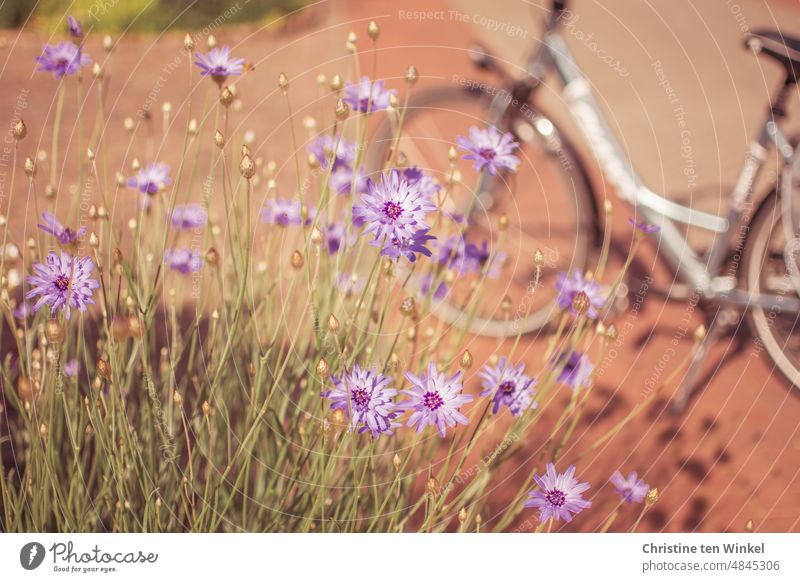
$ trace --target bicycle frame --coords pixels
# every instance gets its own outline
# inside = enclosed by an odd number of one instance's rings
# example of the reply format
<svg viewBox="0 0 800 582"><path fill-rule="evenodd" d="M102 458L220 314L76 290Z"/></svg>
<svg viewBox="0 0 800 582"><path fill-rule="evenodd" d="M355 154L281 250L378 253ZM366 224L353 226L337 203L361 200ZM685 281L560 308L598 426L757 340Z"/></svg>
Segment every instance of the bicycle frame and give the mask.
<svg viewBox="0 0 800 582"><path fill-rule="evenodd" d="M751 144L730 199L729 211L726 217L705 213L671 201L652 191L644 184L609 126L591 92L589 83L581 71L562 36L557 31L560 13L555 13L548 26L544 40L527 67L536 84L547 71L554 71L563 87L563 95L591 151L598 161L606 180L614 186L619 196L634 206L636 212L649 222L660 226L659 251L672 269L705 298L743 307L754 305L780 312L800 312L800 300L796 297L764 293L752 295L735 287L735 277L721 275L732 243L741 244L744 235L739 228L747 199L764 164L769 148L774 146L783 163L782 188L791 188L791 175L794 150L776 122L778 107L772 106L757 139ZM716 234L710 251L705 259L700 258L688 244L686 238L677 227L677 222L706 230ZM499 120L508 103L499 103L497 96L491 108L494 118ZM783 197L790 195L784 190Z"/></svg>

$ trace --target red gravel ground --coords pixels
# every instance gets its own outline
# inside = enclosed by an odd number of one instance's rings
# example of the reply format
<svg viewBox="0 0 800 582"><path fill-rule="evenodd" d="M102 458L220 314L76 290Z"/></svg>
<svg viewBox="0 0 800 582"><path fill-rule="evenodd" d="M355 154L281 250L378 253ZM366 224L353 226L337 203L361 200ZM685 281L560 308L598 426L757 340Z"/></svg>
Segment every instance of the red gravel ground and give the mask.
<svg viewBox="0 0 800 582"><path fill-rule="evenodd" d="M563 463L573 461L588 444L619 420L648 393L645 387L675 371L677 375L649 409L603 446L599 456L577 462L580 477L591 482L594 508L567 528L589 531L600 528L613 507L608 477L615 469L636 470L661 491L661 499L639 527L643 531L741 531L751 518L757 531L800 531L800 394L781 379L766 356L755 350L744 323L718 343L706 364L703 390L681 417L670 417L665 406L683 371L678 366L692 346L691 331L703 321L698 308L667 301L633 283L628 308L616 317L620 334L613 360L599 378L584 419L577 429L578 440L562 453ZM256 131L256 154L290 166L293 160L281 146L288 142L285 107L273 81L283 69L292 78L292 95L307 95L308 102L295 103L299 116L318 113L316 75L350 71L343 40L350 29L359 32L361 46L366 46L366 22L376 18L382 28L377 72L393 86L402 87L401 76L409 63L417 64L423 76L420 86L447 83L454 74L472 75L464 49L479 35L511 58L520 58L519 46L534 41L538 32L526 10L516 7L517 23L530 32L526 39L508 38L450 16L448 10L488 15L507 9L474 3L412 0L403 3L402 10L446 11L444 20L411 20L401 15L397 3L381 0L374 2L338 2L317 8L307 16L291 19L286 30L245 28L215 30L217 37L254 62L258 72L237 82L244 104L243 112L232 115L231 124ZM185 120L188 64L180 52L182 33L168 33L157 38L128 36L120 37L111 66L111 99L106 140L115 147L109 171L128 166L132 158L163 159L175 165L182 138L177 128L165 141L130 140L121 123L152 100L154 132L161 133L161 102L172 101L174 119ZM55 82L45 75L33 75L34 59L47 39L31 31L4 31L7 46L0 53L4 91L0 92L0 108L4 126L16 111L26 119L30 133L21 150L22 156L49 149ZM662 167L672 161L667 146L675 144L674 129L666 134L663 156L652 138L652 127L636 132L637 113L627 84L608 80L609 71L601 70L598 85L635 158L646 178L674 184L674 173ZM699 88L685 84L686 108L695 114L699 159L719 162L703 180L728 184L746 146L745 134L724 132L727 110L721 105L716 123L708 124L709 108L693 100ZM581 24L610 49L635 64L637 55L612 33L621 21L629 28L641 27L638 38L655 43L675 8L662 7L666 20L638 19L636 10L626 11L620 2L597 3L577 2L574 12L587 14ZM715 75L716 65L690 51L704 51L704 39L718 38L704 27L714 16L731 18L732 14L717 6L676 32L702 74ZM490 507L498 512L528 474L540 443L532 438L505 482L492 492ZM16 241L31 235L35 196L17 189L9 226ZM764 10L800 15L796 2L741 2L741 11L754 22L763 18ZM755 60L740 50L737 27L726 39L731 68L741 66L761 82ZM641 267L652 272L653 286L669 287L673 279L655 259L655 247L645 244L640 254ZM539 366L546 339L525 339L520 354L533 370ZM613 231L619 248L628 247L627 214L619 202ZM476 337L469 346L479 362L497 349L495 341ZM136 202L123 192L114 201L113 215L121 222ZM66 171L59 179L58 192L66 197L78 177ZM65 106L64 127L73 127L78 105L71 97ZM592 54L568 37L591 77ZM655 85L646 64L631 68L631 77ZM201 83L192 91L193 111L198 111L209 86ZM86 49L97 60L105 55L96 35ZM612 529L619 530L633 522L635 513L623 513ZM764 102L763 89L744 105L756 104L760 116ZM74 135L62 155L78 155L77 139ZM91 121L97 109L95 96L84 103ZM753 131L750 109L737 124ZM679 63L670 70L677 87L682 86ZM0 201L5 209L8 180L5 176ZM718 196L698 203L713 207L723 200ZM362 55L362 71L372 66L371 55ZM738 85L723 92L732 100ZM674 356L668 356L674 338L678 338ZM473 391L479 382L473 377L467 384ZM767 85L774 85L775 70L771 70ZM657 88L649 98L663 99ZM0 162L5 170L11 162L5 157ZM616 113L617 98L624 103ZM736 158L727 158L732 147Z"/></svg>

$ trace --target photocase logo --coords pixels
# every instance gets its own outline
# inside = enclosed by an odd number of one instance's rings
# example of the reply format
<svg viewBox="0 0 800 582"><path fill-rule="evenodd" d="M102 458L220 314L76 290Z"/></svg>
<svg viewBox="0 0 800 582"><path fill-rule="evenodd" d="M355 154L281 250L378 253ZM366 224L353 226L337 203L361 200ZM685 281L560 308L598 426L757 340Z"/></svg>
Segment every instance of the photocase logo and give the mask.
<svg viewBox="0 0 800 582"><path fill-rule="evenodd" d="M23 546L20 552L20 562L23 568L27 570L33 570L40 566L45 557L45 549L43 545L37 542L30 542Z"/></svg>

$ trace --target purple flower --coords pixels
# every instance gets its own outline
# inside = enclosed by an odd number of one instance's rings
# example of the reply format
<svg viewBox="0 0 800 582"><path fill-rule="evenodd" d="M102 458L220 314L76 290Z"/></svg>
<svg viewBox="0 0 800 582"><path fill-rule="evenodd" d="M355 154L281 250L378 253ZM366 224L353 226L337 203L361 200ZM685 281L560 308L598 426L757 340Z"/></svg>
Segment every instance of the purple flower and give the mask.
<svg viewBox="0 0 800 582"><path fill-rule="evenodd" d="M342 168L352 168L356 160L356 145L339 136L319 135L308 147L308 152L315 157L319 164L324 170L328 169L332 157L333 159L333 166L332 171L334 172ZM336 150L335 157L333 150L336 146Z"/></svg>
<svg viewBox="0 0 800 582"><path fill-rule="evenodd" d="M343 167L333 172L329 178L329 184L331 189L342 195L348 195L352 192L360 195L368 191L368 179L361 168L355 171L353 169Z"/></svg>
<svg viewBox="0 0 800 582"><path fill-rule="evenodd" d="M145 168L138 171L136 176L128 179L127 184L129 188L137 188L142 194L153 195L157 193L162 189L172 183L169 177L170 167L164 163L150 163Z"/></svg>
<svg viewBox="0 0 800 582"><path fill-rule="evenodd" d="M62 41L54 45L45 45L42 55L36 58L39 65L38 71L49 72L53 73L54 77L59 79L66 75L71 75L77 73L81 66L90 65L91 61L87 55L82 52L81 48L71 42Z"/></svg>
<svg viewBox="0 0 800 582"><path fill-rule="evenodd" d="M208 214L205 208L198 204L188 204L184 205L177 205L173 210L171 220L172 226L177 229L194 229L204 227L207 222Z"/></svg>
<svg viewBox="0 0 800 582"><path fill-rule="evenodd" d="M38 228L50 234L57 239L60 245L65 246L73 245L86 233L87 229L83 227L76 232L67 227L63 226L53 215L44 211L41 215L41 219L44 224L37 224Z"/></svg>
<svg viewBox="0 0 800 582"><path fill-rule="evenodd" d="M83 36L83 29L80 22L77 19L70 15L67 20L68 22L68 28L70 33L74 38L78 39Z"/></svg>
<svg viewBox="0 0 800 582"><path fill-rule="evenodd" d="M615 486L616 492L620 495L622 499L628 503L642 503L649 490L649 485L645 483L643 479L639 479L636 471L630 472L627 478L624 478L620 471L616 471L611 477L610 482Z"/></svg>
<svg viewBox="0 0 800 582"><path fill-rule="evenodd" d="M99 283L91 277L95 265L89 257L76 258L63 251L59 253L50 252L43 263L35 263L33 267L34 273L26 278L27 282L34 287L26 295L26 300L39 296L33 308L35 312L45 305L49 305L53 314L59 309L66 312L66 318L70 319L72 308L76 308L81 312L85 312L89 304L94 304L93 291L99 287Z"/></svg>
<svg viewBox="0 0 800 582"><path fill-rule="evenodd" d="M394 238L384 243L376 239L370 243L374 246L381 246L381 256L387 256L392 259L397 259L401 256L406 257L411 263L415 262L418 254L421 254L430 257L432 253L426 246L428 242L435 239L433 235L428 235L429 229L422 229L415 232L411 237L399 239Z"/></svg>
<svg viewBox="0 0 800 582"><path fill-rule="evenodd" d="M167 249L164 254L164 263L168 265L171 270L176 271L184 275L199 271L202 266L203 261L199 250L192 250L185 248Z"/></svg>
<svg viewBox="0 0 800 582"><path fill-rule="evenodd" d="M559 273L556 284L556 289L560 292L557 300L559 307L563 309L569 308L573 314L577 314L573 307L573 301L576 295L580 292L584 292L587 296L589 300L589 306L586 314L591 318L595 318L599 315L597 310L604 306L605 301L598 283L592 280L584 279L582 272L576 269L570 276L563 272Z"/></svg>
<svg viewBox="0 0 800 582"><path fill-rule="evenodd" d="M201 70L201 76L210 76L217 84L221 85L229 75L239 75L243 74L245 61L243 58L232 58L230 55L230 49L227 45L220 48L214 48L206 54L199 53L195 53L196 61L194 62Z"/></svg>
<svg viewBox="0 0 800 582"><path fill-rule="evenodd" d="M466 242L461 234L456 234L444 239L437 240L435 244L435 248L437 252L436 262L448 269L456 269L461 276L469 272L469 266L466 260Z"/></svg>
<svg viewBox="0 0 800 582"><path fill-rule="evenodd" d="M261 221L265 223L281 226L285 226L294 225L298 226L304 223L302 216L302 206L299 200L292 199L269 199L261 211ZM315 214L316 210L312 207L308 209L308 216L305 221L307 225Z"/></svg>
<svg viewBox="0 0 800 582"><path fill-rule="evenodd" d="M432 273L428 273L422 277L420 281L420 292L422 296L428 296L431 292L432 286L434 282L434 277ZM433 299L440 300L446 296L448 289L448 287L444 281L441 281L437 286L432 295Z"/></svg>
<svg viewBox="0 0 800 582"><path fill-rule="evenodd" d="M660 230L660 226L643 221L638 222L632 217L627 220L633 227L644 235L648 235Z"/></svg>
<svg viewBox="0 0 800 582"><path fill-rule="evenodd" d="M507 258L507 254L503 251L499 251L492 255L489 246L489 241L485 240L479 245L468 243L464 249L464 257L468 270L480 273L485 270L485 275L493 280L498 277L500 273L500 268Z"/></svg>
<svg viewBox="0 0 800 582"><path fill-rule="evenodd" d="M406 180L395 170L383 173L380 182L369 182L369 191L361 196L362 204L353 206L354 221L359 221L367 226L362 234L373 233L376 241L382 243L388 241L412 241L419 231L427 229L426 215L436 209L434 204L422 196L419 191Z"/></svg>
<svg viewBox="0 0 800 582"><path fill-rule="evenodd" d="M468 152L462 159L474 161L473 167L475 171L482 171L485 167L493 177L501 169L506 169L515 172L520 160L513 153L518 146L511 133L501 134L494 126L490 126L485 131L473 125L470 129L470 139L460 136L456 140L460 148Z"/></svg>
<svg viewBox="0 0 800 582"><path fill-rule="evenodd" d="M507 406L513 416L521 416L527 409L536 408L537 404L532 400L536 391L533 387L537 381L524 373L524 363L514 366L509 363L505 357L500 357L495 366L484 366L479 375L483 379L481 396L487 396L493 394L493 414L496 414L501 406Z"/></svg>
<svg viewBox="0 0 800 582"><path fill-rule="evenodd" d="M551 519L558 521L562 519L567 522L571 521L574 515L591 506L591 502L582 498L582 493L591 488L589 483L580 483L574 478L575 467L570 465L564 474L557 474L553 463L548 463L545 476L535 475L534 480L539 489L529 492L530 499L525 502L524 507L539 509L539 519L541 524Z"/></svg>
<svg viewBox="0 0 800 582"><path fill-rule="evenodd" d="M388 90L384 89L384 81L379 79L373 82L367 76L363 76L358 84L354 84L349 81L346 82L344 91L345 95L344 100L354 111L358 111L364 113L377 111L389 108L391 95L396 95L396 90Z"/></svg>
<svg viewBox="0 0 800 582"><path fill-rule="evenodd" d="M347 413L352 430L358 428L359 432L371 431L372 437L376 438L383 434L392 434L394 428L401 425L393 421L400 413L394 399L398 391L390 386L392 378L378 373L376 366L368 370L360 368L358 364L354 364L351 370L344 372L338 377L332 376L333 389L322 393L323 397L331 399L331 410L340 409Z"/></svg>
<svg viewBox="0 0 800 582"><path fill-rule="evenodd" d="M63 367L63 374L68 377L77 377L80 371L80 362L76 359L71 359L65 363Z"/></svg>
<svg viewBox="0 0 800 582"><path fill-rule="evenodd" d="M324 237L330 255L334 255L340 250L345 249L355 243L356 238L354 234L352 234L348 237L345 225L341 223L331 223L324 232Z"/></svg>
<svg viewBox="0 0 800 582"><path fill-rule="evenodd" d="M417 187L421 194L425 197L433 200L441 188L437 181L432 177L415 166L403 169L403 177L411 184Z"/></svg>
<svg viewBox="0 0 800 582"><path fill-rule="evenodd" d="M574 351L567 356L561 355L558 359L558 363L563 363L563 367L556 381L566 385L574 390L579 389L587 385L590 379L594 367L586 354Z"/></svg>
<svg viewBox="0 0 800 582"><path fill-rule="evenodd" d="M401 392L409 398L400 404L401 409L413 411L407 423L409 427L415 426L418 433L422 431L428 425L436 426L441 436L445 437L446 427L454 427L457 423L468 424L468 418L458 410L461 406L473 400L473 396L462 393L461 371L448 378L444 373L439 373L435 363L430 362L427 374L423 373L418 377L407 371L405 376L412 384L411 388Z"/></svg>

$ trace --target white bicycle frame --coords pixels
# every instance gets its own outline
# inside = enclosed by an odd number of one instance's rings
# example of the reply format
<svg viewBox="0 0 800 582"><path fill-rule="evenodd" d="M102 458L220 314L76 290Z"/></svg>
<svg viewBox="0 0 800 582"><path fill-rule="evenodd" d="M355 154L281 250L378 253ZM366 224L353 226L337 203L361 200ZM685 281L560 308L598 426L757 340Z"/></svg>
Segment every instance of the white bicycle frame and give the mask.
<svg viewBox="0 0 800 582"><path fill-rule="evenodd" d="M783 198L790 201L794 155L794 150L772 116L768 116L756 141L752 142L730 199L730 205L727 218L699 211L671 201L654 192L644 184L610 128L591 92L589 83L577 65L565 41L554 29L547 34L530 68L538 72L544 67L553 69L563 85L563 95L590 149L597 160L606 180L614 186L619 196L634 206L637 212L649 222L660 226L659 252L671 267L705 298L742 306L758 305L766 309L787 312L800 312L800 300L795 296L764 293L753 295L735 288L735 278L720 275L729 252L741 220L746 201L763 166L769 147L774 146L784 164L782 180ZM701 259L691 247L675 223L681 223L716 233L713 245L706 259Z"/></svg>

